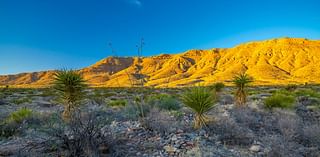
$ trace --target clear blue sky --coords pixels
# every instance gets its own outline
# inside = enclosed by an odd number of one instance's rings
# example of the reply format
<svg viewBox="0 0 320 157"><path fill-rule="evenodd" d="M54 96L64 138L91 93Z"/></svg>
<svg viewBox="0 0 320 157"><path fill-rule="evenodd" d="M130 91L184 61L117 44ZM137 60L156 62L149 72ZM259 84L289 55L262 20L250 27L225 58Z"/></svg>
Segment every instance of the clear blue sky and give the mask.
<svg viewBox="0 0 320 157"><path fill-rule="evenodd" d="M300 37L312 39L320 39L320 0L315 0L0 0L0 74L9 74L50 69L73 68L79 68L87 66L112 54L107 43L112 42L114 48L119 56L132 56L137 54L135 46L142 36L145 40L145 45L143 55L148 56L163 53L176 53L191 49L202 49L218 47L231 47L242 42L288 36L289 37Z"/></svg>

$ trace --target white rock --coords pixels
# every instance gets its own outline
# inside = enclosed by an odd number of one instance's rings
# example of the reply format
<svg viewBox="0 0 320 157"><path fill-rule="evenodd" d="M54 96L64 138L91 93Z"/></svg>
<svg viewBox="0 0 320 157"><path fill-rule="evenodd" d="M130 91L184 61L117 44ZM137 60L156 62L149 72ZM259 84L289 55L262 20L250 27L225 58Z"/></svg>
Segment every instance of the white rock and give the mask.
<svg viewBox="0 0 320 157"><path fill-rule="evenodd" d="M257 152L261 151L261 146L259 145L253 145L248 149L253 152Z"/></svg>

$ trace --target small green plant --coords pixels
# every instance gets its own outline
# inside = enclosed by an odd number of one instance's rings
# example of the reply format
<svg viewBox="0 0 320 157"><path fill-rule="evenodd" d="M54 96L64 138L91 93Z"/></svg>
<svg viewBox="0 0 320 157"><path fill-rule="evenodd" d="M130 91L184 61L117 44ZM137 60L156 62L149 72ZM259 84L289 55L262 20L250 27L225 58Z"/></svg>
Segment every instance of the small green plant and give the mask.
<svg viewBox="0 0 320 157"><path fill-rule="evenodd" d="M295 101L295 98L293 96L280 94L274 94L270 97L265 99L265 107L269 109L276 108L292 108Z"/></svg>
<svg viewBox="0 0 320 157"><path fill-rule="evenodd" d="M22 108L16 111L11 113L7 119L7 122L10 123L12 122L19 123L23 122L24 120L32 117L33 115L33 111L29 109L25 108Z"/></svg>
<svg viewBox="0 0 320 157"><path fill-rule="evenodd" d="M216 98L208 88L202 87L198 86L200 87L195 87L191 88L184 92L181 96L181 100L183 103L184 104L190 108L195 112L194 127L197 129L201 128L201 127L206 125L208 121L209 120L205 114L212 109L215 105Z"/></svg>
<svg viewBox="0 0 320 157"><path fill-rule="evenodd" d="M236 104L240 106L246 105L245 104L247 100L247 93L245 89L248 84L252 82L253 82L252 78L248 75L244 73L243 74L239 74L235 76L233 80L233 84L235 85L237 89L235 93Z"/></svg>
<svg viewBox="0 0 320 157"><path fill-rule="evenodd" d="M126 106L127 102L126 100L114 100L110 102L109 101L108 105L114 107L122 107Z"/></svg>
<svg viewBox="0 0 320 157"><path fill-rule="evenodd" d="M59 99L64 106L63 116L65 120L71 119L70 118L71 114L75 107L81 104L85 96L85 92L86 86L85 81L81 75L77 72L72 70L62 70L55 73L54 78L53 88L55 89L58 95Z"/></svg>

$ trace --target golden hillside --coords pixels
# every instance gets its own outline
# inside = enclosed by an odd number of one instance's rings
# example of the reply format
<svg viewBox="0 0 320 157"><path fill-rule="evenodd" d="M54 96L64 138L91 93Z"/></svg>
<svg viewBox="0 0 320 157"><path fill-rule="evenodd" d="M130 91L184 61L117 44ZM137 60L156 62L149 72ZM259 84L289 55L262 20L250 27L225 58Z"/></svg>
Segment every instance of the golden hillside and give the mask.
<svg viewBox="0 0 320 157"><path fill-rule="evenodd" d="M140 60L135 57L109 57L100 61L93 65L79 70L92 86L128 86L139 83L138 78L144 78L144 86L168 87L172 87L192 85L196 83L209 84L216 82L223 82L228 83L234 75L241 72L245 72L254 78L256 85L276 85L297 83L301 84L306 83L320 83L320 41L294 38L282 38L256 42L244 43L232 48L203 50L192 50L179 54L163 54L158 56L148 57L144 57ZM0 85L37 86L45 86L49 84L53 75L53 71L26 73L14 75L0 76ZM139 70L141 75L137 75Z"/></svg>

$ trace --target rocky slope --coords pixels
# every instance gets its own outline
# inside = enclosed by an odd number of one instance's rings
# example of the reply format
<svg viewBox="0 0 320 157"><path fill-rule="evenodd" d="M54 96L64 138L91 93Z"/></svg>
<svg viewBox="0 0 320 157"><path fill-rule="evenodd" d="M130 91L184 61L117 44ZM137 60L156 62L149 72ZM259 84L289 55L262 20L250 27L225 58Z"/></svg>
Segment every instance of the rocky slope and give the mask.
<svg viewBox="0 0 320 157"><path fill-rule="evenodd" d="M163 54L158 56L138 58L136 57L109 57L100 61L93 65L79 70L92 86L130 86L141 83L138 78L144 78L144 86L171 87L186 86L198 83L205 84L210 84L216 82L223 82L228 83L234 75L241 72L245 72L254 78L256 85L275 85L297 83L301 84L306 83L320 83L320 40L312 40L296 38L282 38L255 42L244 43L232 48L201 50L192 50L179 54ZM54 71L26 73L12 75L0 76L0 85L37 86L45 86L49 84L52 78Z"/></svg>

